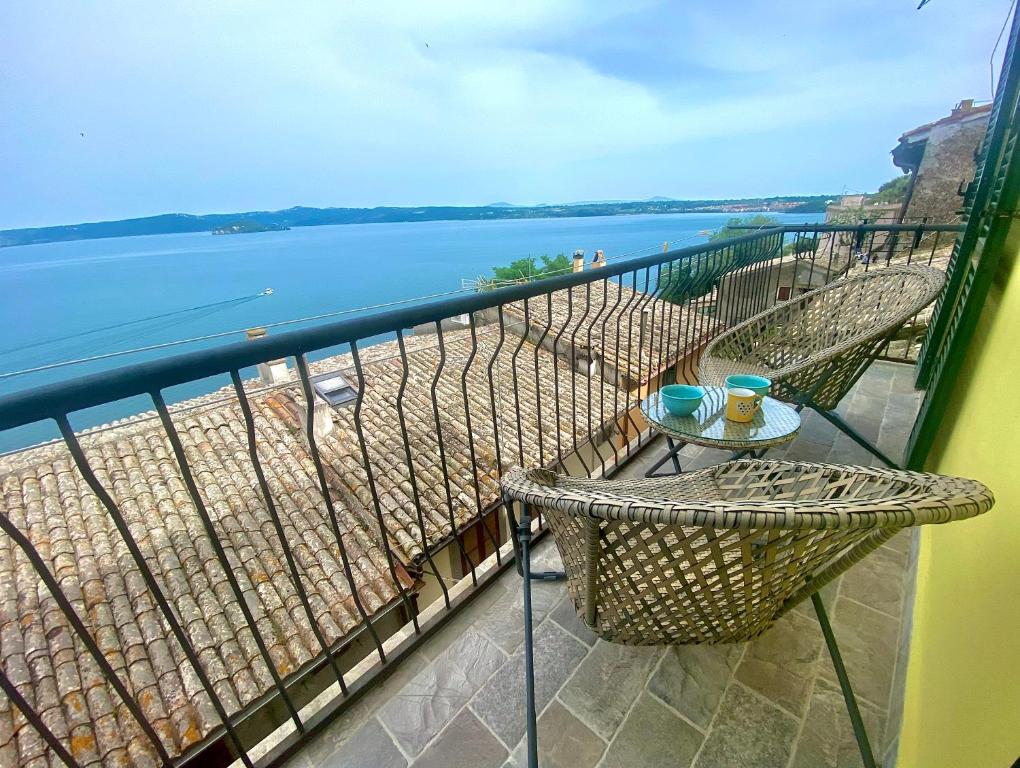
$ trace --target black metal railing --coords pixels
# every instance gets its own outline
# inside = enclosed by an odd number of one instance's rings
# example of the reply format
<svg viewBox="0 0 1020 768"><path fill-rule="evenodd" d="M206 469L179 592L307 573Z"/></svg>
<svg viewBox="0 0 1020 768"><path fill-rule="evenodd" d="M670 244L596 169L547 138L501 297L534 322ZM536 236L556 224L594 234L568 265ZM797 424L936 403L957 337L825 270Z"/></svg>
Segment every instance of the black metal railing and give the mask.
<svg viewBox="0 0 1020 768"><path fill-rule="evenodd" d="M252 762L251 751L273 728L282 736L258 762L277 763L388 671L507 567L499 518L499 477L512 464L537 464L586 475L612 474L649 438L636 408L643 396L667 381L695 381L698 352L721 331L783 300L852 272L911 262L942 264L960 227L927 225L776 228L543 280L186 354L0 397L0 431L51 419L62 440L0 459L4 499L0 526L0 734L9 734L0 751L20 765L48 751L69 765L85 765L115 753L156 764ZM155 414L109 427L75 431L71 418L93 407L138 395L150 397ZM168 405L166 394L173 386L225 375L231 385L197 401ZM886 349L889 357L912 361L926 318L920 317ZM349 402L331 407L315 394L325 375L337 373L350 385ZM295 361L286 377L253 380L253 367L282 358ZM329 704L309 713L304 707L333 684L337 692Z"/></svg>

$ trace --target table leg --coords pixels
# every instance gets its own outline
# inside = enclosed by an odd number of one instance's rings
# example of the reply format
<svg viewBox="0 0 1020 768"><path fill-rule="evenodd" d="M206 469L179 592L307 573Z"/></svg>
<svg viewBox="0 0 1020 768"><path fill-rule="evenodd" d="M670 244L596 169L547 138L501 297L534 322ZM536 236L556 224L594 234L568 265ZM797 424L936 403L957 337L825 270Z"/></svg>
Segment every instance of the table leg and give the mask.
<svg viewBox="0 0 1020 768"><path fill-rule="evenodd" d="M659 461L646 471L644 476L648 478L666 476L673 474L680 474L682 471L678 456L679 451L680 452L686 443L674 441L670 436L666 436L668 451ZM674 468L674 472L657 474L655 473L663 464L671 460Z"/></svg>

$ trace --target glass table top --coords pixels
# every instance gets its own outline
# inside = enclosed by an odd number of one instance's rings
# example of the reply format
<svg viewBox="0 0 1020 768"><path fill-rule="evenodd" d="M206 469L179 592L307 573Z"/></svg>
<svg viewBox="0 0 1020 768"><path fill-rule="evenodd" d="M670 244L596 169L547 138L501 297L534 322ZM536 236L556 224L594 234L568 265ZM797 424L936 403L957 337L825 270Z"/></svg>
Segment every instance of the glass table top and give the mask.
<svg viewBox="0 0 1020 768"><path fill-rule="evenodd" d="M726 389L721 387L706 387L704 400L696 411L688 416L679 416L668 413L661 402L658 391L641 401L640 409L652 429L681 441L698 445L728 449L761 449L785 443L793 439L799 430L801 423L800 415L792 407L770 397L763 398L761 408L747 424L726 420Z"/></svg>

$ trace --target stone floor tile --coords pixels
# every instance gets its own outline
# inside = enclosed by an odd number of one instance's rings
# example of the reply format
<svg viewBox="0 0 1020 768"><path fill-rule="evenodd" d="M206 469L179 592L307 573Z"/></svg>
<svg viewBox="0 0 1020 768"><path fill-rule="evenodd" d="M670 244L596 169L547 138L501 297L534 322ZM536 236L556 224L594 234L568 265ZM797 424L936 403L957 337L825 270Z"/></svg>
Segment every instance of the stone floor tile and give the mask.
<svg viewBox="0 0 1020 768"><path fill-rule="evenodd" d="M836 427L815 411L806 408L801 414L802 424L796 441L805 440L817 444L830 445L837 432Z"/></svg>
<svg viewBox="0 0 1020 768"><path fill-rule="evenodd" d="M312 762L313 768L405 768L407 761L376 718L371 718L344 744L332 754Z"/></svg>
<svg viewBox="0 0 1020 768"><path fill-rule="evenodd" d="M505 762L507 755L507 750L499 741L469 709L464 709L443 731L439 736L413 763L414 768L496 768Z"/></svg>
<svg viewBox="0 0 1020 768"><path fill-rule="evenodd" d="M639 698L611 744L602 763L602 768L631 768L659 766L673 768L688 768L703 740L702 734L646 692Z"/></svg>
<svg viewBox="0 0 1020 768"><path fill-rule="evenodd" d="M567 594L553 610L550 615L554 621L588 646L592 646L596 642L597 637L577 614L572 600Z"/></svg>
<svg viewBox="0 0 1020 768"><path fill-rule="evenodd" d="M726 644L722 645L679 645L668 648L661 662L649 681L648 690L704 730L708 728L745 648L745 644Z"/></svg>
<svg viewBox="0 0 1020 768"><path fill-rule="evenodd" d="M845 434L840 433L835 439L829 453L824 460L829 463L858 465L863 466L877 466L881 464L880 460L864 448L856 443Z"/></svg>
<svg viewBox="0 0 1020 768"><path fill-rule="evenodd" d="M510 589L508 599L501 601L479 615L474 625L475 630L482 632L507 653L511 653L521 645L524 639L522 578L514 571L510 571L508 581L504 582ZM564 593L564 588L561 582L533 581L532 586L532 616L536 625L541 622L561 599Z"/></svg>
<svg viewBox="0 0 1020 768"><path fill-rule="evenodd" d="M474 626L480 616L493 606L504 603L509 598L509 593L502 583L497 582L489 586L483 591L467 606L456 615L431 637L422 647L422 654L429 659L434 659Z"/></svg>
<svg viewBox="0 0 1020 768"><path fill-rule="evenodd" d="M786 765L793 749L799 723L796 719L737 683L733 683L727 690L712 728L695 763L695 768L731 768L736 765L745 768L773 768Z"/></svg>
<svg viewBox="0 0 1020 768"><path fill-rule="evenodd" d="M863 763L842 694L839 687L819 678L815 686L790 768L857 768ZM884 717L881 711L865 703L858 703L873 752L878 760L882 755Z"/></svg>
<svg viewBox="0 0 1020 768"><path fill-rule="evenodd" d="M368 721L405 685L428 665L429 659L420 652L403 659L390 675L382 682L374 686L355 702L349 706L318 734L312 738L303 751L309 755L312 766L320 764L322 760L336 751Z"/></svg>
<svg viewBox="0 0 1020 768"><path fill-rule="evenodd" d="M831 615L840 586L843 577L841 576L824 586L820 591L823 604L827 612ZM809 617L817 623L817 617L813 603L809 597L797 604L793 611Z"/></svg>
<svg viewBox="0 0 1020 768"><path fill-rule="evenodd" d="M523 643L506 664L501 667L480 690L471 703L472 709L506 745L516 745L526 731L524 651ZM553 621L546 621L535 631L535 695L537 709L541 711L568 678L588 651L586 646Z"/></svg>
<svg viewBox="0 0 1020 768"><path fill-rule="evenodd" d="M843 576L842 595L896 617L900 615L905 588L906 567L907 559L905 555L885 547L880 547L847 571Z"/></svg>
<svg viewBox="0 0 1020 768"><path fill-rule="evenodd" d="M841 596L837 600L832 621L833 631L856 695L883 709L887 707L893 678L897 647L899 620ZM838 683L830 660L822 659L819 674L831 683Z"/></svg>
<svg viewBox="0 0 1020 768"><path fill-rule="evenodd" d="M798 717L805 711L817 667L819 653L823 640L819 624L812 619L792 611L761 637L747 644L747 650L736 672L738 680Z"/></svg>
<svg viewBox="0 0 1020 768"><path fill-rule="evenodd" d="M827 455L831 448L831 444L814 442L802 435L798 435L785 451L784 459L792 461L819 461ZM774 458L771 450L767 456L769 458Z"/></svg>
<svg viewBox="0 0 1020 768"><path fill-rule="evenodd" d="M618 729L631 705L645 686L651 670L662 654L661 647L627 646L599 641L558 695L568 708L603 738L609 739Z"/></svg>
<svg viewBox="0 0 1020 768"><path fill-rule="evenodd" d="M505 661L505 656L494 644L477 632L470 631L444 651L428 666L403 687L380 711L379 717L407 754L417 755L433 737L441 731L471 697Z"/></svg>
<svg viewBox="0 0 1020 768"><path fill-rule="evenodd" d="M539 763L542 768L593 768L597 764L606 748L606 743L563 706L560 702L553 700L542 715L538 722L538 741ZM527 743L525 738L519 743L512 756L509 765L515 768L527 768Z"/></svg>

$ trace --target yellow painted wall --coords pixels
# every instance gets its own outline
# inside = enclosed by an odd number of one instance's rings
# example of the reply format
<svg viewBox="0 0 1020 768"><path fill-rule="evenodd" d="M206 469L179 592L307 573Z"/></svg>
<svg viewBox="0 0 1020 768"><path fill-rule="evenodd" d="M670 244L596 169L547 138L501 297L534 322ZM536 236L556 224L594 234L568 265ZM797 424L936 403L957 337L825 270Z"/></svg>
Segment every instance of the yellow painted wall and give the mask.
<svg viewBox="0 0 1020 768"><path fill-rule="evenodd" d="M1008 768L1020 755L1020 269L1014 268L1020 248L1020 226L1013 224L1009 244L954 394L952 406L944 418L940 439L928 460L927 470L976 478L990 487L997 501L990 513L973 520L922 528L909 664L897 766L905 768Z"/></svg>

